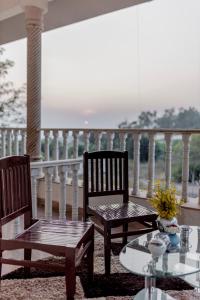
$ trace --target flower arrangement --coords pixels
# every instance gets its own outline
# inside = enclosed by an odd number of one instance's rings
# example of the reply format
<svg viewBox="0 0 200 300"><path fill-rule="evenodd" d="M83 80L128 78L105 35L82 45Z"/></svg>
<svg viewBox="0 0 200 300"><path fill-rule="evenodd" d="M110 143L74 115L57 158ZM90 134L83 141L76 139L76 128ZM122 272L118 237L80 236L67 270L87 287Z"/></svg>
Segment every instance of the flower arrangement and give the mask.
<svg viewBox="0 0 200 300"><path fill-rule="evenodd" d="M176 193L176 189L173 185L168 188L163 187L159 181L155 186L155 191L154 195L150 200L151 205L157 210L159 216L157 220L158 228L159 230L171 235L175 235L175 234L180 232L180 228L177 222L176 216L180 213L180 206L185 202L181 199L177 199Z"/></svg>
<svg viewBox="0 0 200 300"><path fill-rule="evenodd" d="M155 193L153 197L150 200L151 205L155 208L160 218L164 218L165 219L170 220L178 214L180 213L180 206L185 202L181 199L177 199L176 193L176 189L173 185L168 188L163 187L159 181L155 186Z"/></svg>

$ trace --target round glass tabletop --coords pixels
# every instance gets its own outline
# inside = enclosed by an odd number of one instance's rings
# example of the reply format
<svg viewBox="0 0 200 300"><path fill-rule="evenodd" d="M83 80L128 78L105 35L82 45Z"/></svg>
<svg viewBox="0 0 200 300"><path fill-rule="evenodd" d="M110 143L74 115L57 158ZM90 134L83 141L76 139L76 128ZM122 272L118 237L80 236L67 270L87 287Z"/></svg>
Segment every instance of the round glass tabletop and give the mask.
<svg viewBox="0 0 200 300"><path fill-rule="evenodd" d="M180 242L175 249L171 252L167 252L162 255L156 259L153 259L151 254L148 249L147 246L148 241L158 233L158 231L151 232L133 240L126 245L122 250L120 254L120 261L123 266L129 271L136 274L142 275L146 277L177 277L186 275L196 273L200 271L200 227L190 226L190 232L189 236L186 241L180 237Z"/></svg>

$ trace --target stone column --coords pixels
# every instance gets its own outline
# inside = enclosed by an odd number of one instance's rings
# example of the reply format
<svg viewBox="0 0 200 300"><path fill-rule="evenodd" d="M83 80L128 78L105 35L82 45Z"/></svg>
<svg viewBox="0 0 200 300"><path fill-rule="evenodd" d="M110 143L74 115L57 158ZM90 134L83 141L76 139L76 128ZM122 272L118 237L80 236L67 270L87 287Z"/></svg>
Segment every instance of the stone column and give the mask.
<svg viewBox="0 0 200 300"><path fill-rule="evenodd" d="M133 189L132 194L136 196L138 196L139 192L139 184L140 166L140 139L141 137L139 133L135 133L133 134L134 150L134 176Z"/></svg>
<svg viewBox="0 0 200 300"><path fill-rule="evenodd" d="M48 1L46 0L41 1L21 0L20 2L24 9L25 13L26 24L27 38L27 153L31 156L31 160L34 161L40 160L40 139L41 117L41 38L43 26L43 14L47 9L47 5Z"/></svg>
<svg viewBox="0 0 200 300"><path fill-rule="evenodd" d="M83 135L84 137L84 151L87 151L88 153L89 149L89 141L90 133L88 131L84 131Z"/></svg>
<svg viewBox="0 0 200 300"><path fill-rule="evenodd" d="M169 188L171 183L171 169L172 153L172 134L170 133L166 133L165 136L166 149L165 153L166 151L165 166L165 172L166 184L166 188Z"/></svg>
<svg viewBox="0 0 200 300"><path fill-rule="evenodd" d="M149 149L148 166L148 189L147 196L148 198L152 197L153 193L154 185L155 167L155 134L154 132L150 132L149 135Z"/></svg>
<svg viewBox="0 0 200 300"><path fill-rule="evenodd" d="M122 132L121 131L119 135L120 143L120 151L125 151L126 149L126 145L127 133Z"/></svg>
<svg viewBox="0 0 200 300"><path fill-rule="evenodd" d="M113 149L113 143L115 134L112 132L107 132L107 149L110 151L114 150Z"/></svg>
<svg viewBox="0 0 200 300"><path fill-rule="evenodd" d="M189 171L189 158L190 144L190 140L191 134L187 133L182 135L183 146L183 150L182 167L182 200L183 198L186 202L188 199L188 189Z"/></svg>
<svg viewBox="0 0 200 300"><path fill-rule="evenodd" d="M96 151L100 151L101 149L101 144L102 132L97 132L99 131L95 132L94 137L95 135L95 139Z"/></svg>

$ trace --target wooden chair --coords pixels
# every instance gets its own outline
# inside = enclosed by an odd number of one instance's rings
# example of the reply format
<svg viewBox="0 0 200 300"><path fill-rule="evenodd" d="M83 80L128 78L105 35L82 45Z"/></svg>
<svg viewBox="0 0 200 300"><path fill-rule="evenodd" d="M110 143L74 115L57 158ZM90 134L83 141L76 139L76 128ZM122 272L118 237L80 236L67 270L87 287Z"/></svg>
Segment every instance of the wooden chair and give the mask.
<svg viewBox="0 0 200 300"><path fill-rule="evenodd" d="M66 279L66 291L67 299L74 299L76 278L76 267L85 256L88 263L88 269L91 279L93 275L93 260L94 238L94 227L92 223L88 222L53 220L33 220L32 215L31 190L30 169L29 155L24 156L18 156L8 157L0 159L0 279L1 275L2 264L20 265L25 267L25 275L29 274L31 266L59 270L64 270ZM24 231L13 239L8 239L2 237L2 226L24 213ZM65 266L53 263L31 261L31 255L32 249L40 250L56 256L61 256L65 257ZM17 249L24 249L24 260L7 259L2 256L3 250L14 250Z"/></svg>
<svg viewBox="0 0 200 300"><path fill-rule="evenodd" d="M123 244L127 244L127 236L146 233L156 229L156 222L157 214L151 210L129 201L128 176L128 152L108 151L98 151L90 153L84 152L83 169L84 174L83 178L84 182L84 203L83 220L86 221L89 217L93 216L92 220L95 222L95 227L104 237L105 274L110 275L110 263L111 239L122 237L123 239ZM100 204L99 205L96 198L102 196L112 196L113 201ZM132 222L138 222L142 224L142 228L132 231L128 230L128 224ZM123 230L119 232L112 233L112 228L122 226ZM122 195L123 201L120 203L114 198L118 195Z"/></svg>

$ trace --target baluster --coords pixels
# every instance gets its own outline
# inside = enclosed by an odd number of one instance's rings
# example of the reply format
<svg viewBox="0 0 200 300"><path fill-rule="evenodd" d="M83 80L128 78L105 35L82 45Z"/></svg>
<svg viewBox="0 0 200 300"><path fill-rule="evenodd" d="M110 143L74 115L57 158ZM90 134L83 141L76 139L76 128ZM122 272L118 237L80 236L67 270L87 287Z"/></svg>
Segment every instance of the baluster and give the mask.
<svg viewBox="0 0 200 300"><path fill-rule="evenodd" d="M199 187L199 192L198 203L200 206L200 189Z"/></svg>
<svg viewBox="0 0 200 300"><path fill-rule="evenodd" d="M95 132L94 136L95 136L96 151L100 151L101 149L101 144L102 132L97 132L99 131Z"/></svg>
<svg viewBox="0 0 200 300"><path fill-rule="evenodd" d="M126 149L126 144L127 134L125 133L120 132L119 136L120 142L120 149L121 151L125 151Z"/></svg>
<svg viewBox="0 0 200 300"><path fill-rule="evenodd" d="M54 171L54 167L46 167L44 168L45 180L45 218L50 219L52 219L52 178Z"/></svg>
<svg viewBox="0 0 200 300"><path fill-rule="evenodd" d="M187 133L182 135L183 149L182 167L182 197L186 202L188 199L188 189L189 171L189 158L190 144L190 140L191 134Z"/></svg>
<svg viewBox="0 0 200 300"><path fill-rule="evenodd" d="M112 151L113 149L113 143L115 134L112 132L108 132L107 135L108 144L107 147L109 151Z"/></svg>
<svg viewBox="0 0 200 300"><path fill-rule="evenodd" d="M139 193L139 184L140 166L140 139L141 137L139 133L135 133L133 134L134 150L134 168L133 173L134 171L133 188L133 195L137 196Z"/></svg>
<svg viewBox="0 0 200 300"><path fill-rule="evenodd" d="M148 166L148 188L147 197L152 197L153 193L154 185L155 165L155 133L149 133L149 149Z"/></svg>
<svg viewBox="0 0 200 300"><path fill-rule="evenodd" d="M2 157L5 157L6 155L6 130L2 129L1 132L2 147L1 152Z"/></svg>
<svg viewBox="0 0 200 300"><path fill-rule="evenodd" d="M8 156L12 155L12 129L8 129L7 132L7 154Z"/></svg>
<svg viewBox="0 0 200 300"><path fill-rule="evenodd" d="M73 133L73 158L78 158L78 143L79 131L74 130Z"/></svg>
<svg viewBox="0 0 200 300"><path fill-rule="evenodd" d="M66 130L64 130L63 133L63 159L68 159L68 140L69 132Z"/></svg>
<svg viewBox="0 0 200 300"><path fill-rule="evenodd" d="M50 131L49 130L45 130L44 132L45 142L45 160L48 161L50 160L49 149L49 143Z"/></svg>
<svg viewBox="0 0 200 300"><path fill-rule="evenodd" d="M22 139L21 144L21 151L22 155L26 153L26 131L25 130L21 130Z"/></svg>
<svg viewBox="0 0 200 300"><path fill-rule="evenodd" d="M59 219L64 220L66 219L66 186L66 182L67 172L68 166L64 165L65 166L59 166L58 169L60 180L60 193L59 210Z"/></svg>
<svg viewBox="0 0 200 300"><path fill-rule="evenodd" d="M58 130L53 130L53 138L54 136L53 143L53 159L57 161L58 159L59 161L59 142L58 140L59 134ZM58 170L57 166L55 166L54 169L54 173L53 180L55 181L59 181Z"/></svg>
<svg viewBox="0 0 200 300"><path fill-rule="evenodd" d="M72 180L72 188L73 192L72 203L72 219L73 221L77 221L78 219L78 172L80 165L81 164L75 164L77 165L72 165L72 173L73 171Z"/></svg>
<svg viewBox="0 0 200 300"><path fill-rule="evenodd" d="M33 218L37 219L37 179L40 175L40 168L31 168L31 184L32 200L32 212Z"/></svg>
<svg viewBox="0 0 200 300"><path fill-rule="evenodd" d="M84 150L88 152L89 150L89 141L90 133L88 131L84 131Z"/></svg>
<svg viewBox="0 0 200 300"><path fill-rule="evenodd" d="M166 185L166 188L168 188L170 187L171 179L171 169L172 153L172 134L170 133L165 133L166 150L165 168Z"/></svg>
<svg viewBox="0 0 200 300"><path fill-rule="evenodd" d="M19 130L17 129L15 130L14 131L14 153L15 155L19 155Z"/></svg>

